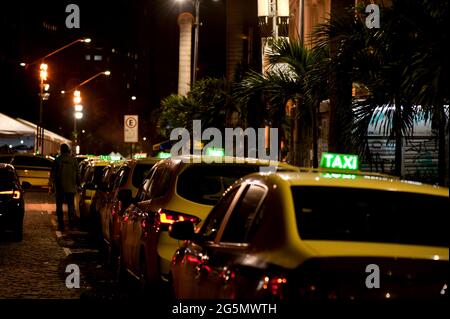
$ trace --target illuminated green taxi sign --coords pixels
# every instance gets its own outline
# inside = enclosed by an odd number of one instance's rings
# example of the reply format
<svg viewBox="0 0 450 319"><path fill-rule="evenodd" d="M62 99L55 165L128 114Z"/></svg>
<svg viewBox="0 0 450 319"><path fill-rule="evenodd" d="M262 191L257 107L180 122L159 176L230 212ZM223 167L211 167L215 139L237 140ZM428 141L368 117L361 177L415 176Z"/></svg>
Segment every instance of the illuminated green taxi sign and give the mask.
<svg viewBox="0 0 450 319"><path fill-rule="evenodd" d="M171 157L171 153L164 152L160 152L157 154L157 158L164 159L170 158Z"/></svg>
<svg viewBox="0 0 450 319"><path fill-rule="evenodd" d="M207 155L205 156L221 157L225 156L225 152L223 148L207 148L205 154Z"/></svg>
<svg viewBox="0 0 450 319"><path fill-rule="evenodd" d="M321 158L320 167L322 168L338 170L353 171L358 170L359 166L359 159L357 155L346 154L328 153L323 153Z"/></svg>

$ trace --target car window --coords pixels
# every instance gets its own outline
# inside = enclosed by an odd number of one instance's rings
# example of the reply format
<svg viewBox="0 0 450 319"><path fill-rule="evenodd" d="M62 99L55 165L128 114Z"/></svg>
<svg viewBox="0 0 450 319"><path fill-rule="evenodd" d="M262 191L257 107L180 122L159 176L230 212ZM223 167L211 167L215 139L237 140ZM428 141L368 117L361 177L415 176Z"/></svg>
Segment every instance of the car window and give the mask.
<svg viewBox="0 0 450 319"><path fill-rule="evenodd" d="M239 189L239 187L235 187L223 196L212 210L208 216L200 232L200 236L203 240L208 241L213 241L218 231L227 211Z"/></svg>
<svg viewBox="0 0 450 319"><path fill-rule="evenodd" d="M239 200L234 208L226 225L222 236L220 240L222 242L239 243L243 243L247 242L247 234L253 221L266 192L264 187L257 185L251 185L246 187Z"/></svg>
<svg viewBox="0 0 450 319"><path fill-rule="evenodd" d="M114 182L114 188L120 187L124 185L125 184L128 177L129 171L130 170L128 166L124 166L126 167L122 167L117 174L117 176ZM141 185L139 184L137 187L138 187Z"/></svg>
<svg viewBox="0 0 450 319"><path fill-rule="evenodd" d="M200 165L194 165L186 169L179 175L177 183L177 191L178 195L188 200L198 203L208 205L215 205L222 196L225 190L238 179L246 175L259 171L259 167L255 165L250 165L222 164L218 165L210 164L206 165L202 164Z"/></svg>
<svg viewBox="0 0 450 319"><path fill-rule="evenodd" d="M52 161L43 158L31 156L14 156L12 164L14 165L25 166L29 166L46 167L51 168L52 166Z"/></svg>
<svg viewBox="0 0 450 319"><path fill-rule="evenodd" d="M88 183L92 182L94 170L94 167L90 166L89 165L86 169L86 170L82 179L83 184L84 183Z"/></svg>
<svg viewBox="0 0 450 319"><path fill-rule="evenodd" d="M103 174L103 169L106 167L104 166L95 166L94 171L92 183L93 181L94 185L99 185L101 183Z"/></svg>
<svg viewBox="0 0 450 319"><path fill-rule="evenodd" d="M413 193L367 189L327 187L306 187L294 186L292 191L299 234L302 239L392 243L441 246L448 247L448 239L447 234L449 198L445 197Z"/></svg>
<svg viewBox="0 0 450 319"><path fill-rule="evenodd" d="M152 168L153 166L153 164L149 164L137 163L133 171L132 182L133 186L138 187L140 186L143 180L147 175Z"/></svg>
<svg viewBox="0 0 450 319"><path fill-rule="evenodd" d="M101 180L101 184L104 186L107 186L110 176L112 172L112 167L110 166L108 166L103 169Z"/></svg>
<svg viewBox="0 0 450 319"><path fill-rule="evenodd" d="M152 177L155 173L157 168L155 167L153 167L144 179L138 190L136 197L136 198L138 202L148 199L147 193L148 193L151 183L151 179Z"/></svg>
<svg viewBox="0 0 450 319"><path fill-rule="evenodd" d="M168 192L170 184L170 177L171 179L170 169L164 166L165 165L160 165L152 176L149 189L147 193L148 199L152 199L164 196Z"/></svg>

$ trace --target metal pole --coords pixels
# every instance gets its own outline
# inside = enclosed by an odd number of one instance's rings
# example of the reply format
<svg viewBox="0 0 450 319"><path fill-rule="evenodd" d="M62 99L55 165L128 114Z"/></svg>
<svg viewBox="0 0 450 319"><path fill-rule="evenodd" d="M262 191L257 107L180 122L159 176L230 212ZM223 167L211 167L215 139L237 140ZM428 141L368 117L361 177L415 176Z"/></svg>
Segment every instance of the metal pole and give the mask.
<svg viewBox="0 0 450 319"><path fill-rule="evenodd" d="M75 150L76 150L77 142L77 120L74 112L74 130L73 135L74 133L73 140L74 141L73 144L72 149Z"/></svg>
<svg viewBox="0 0 450 319"><path fill-rule="evenodd" d="M200 0L195 0L195 25L194 46L194 56L193 69L192 84L192 88L195 84L197 76L198 58L198 50L199 38L200 18Z"/></svg>
<svg viewBox="0 0 450 319"><path fill-rule="evenodd" d="M44 132L43 125L43 91L44 81L41 77L40 86L40 92L39 97L40 101L39 114L39 121L37 129L37 147L36 151L39 150L39 154L42 155L43 153L43 136Z"/></svg>

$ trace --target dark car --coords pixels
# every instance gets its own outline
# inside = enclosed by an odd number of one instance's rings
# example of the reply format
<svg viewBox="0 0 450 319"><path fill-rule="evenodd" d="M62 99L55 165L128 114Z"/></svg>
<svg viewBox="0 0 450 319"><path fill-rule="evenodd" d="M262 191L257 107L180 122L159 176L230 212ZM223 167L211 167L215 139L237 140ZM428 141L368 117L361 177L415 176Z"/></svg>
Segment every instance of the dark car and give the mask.
<svg viewBox="0 0 450 319"><path fill-rule="evenodd" d="M24 201L23 196L23 189L20 184L18 176L13 166L12 165L0 163L0 230L3 231L12 232L12 239L16 241L21 241L23 236ZM24 181L24 188L30 187L30 184Z"/></svg>

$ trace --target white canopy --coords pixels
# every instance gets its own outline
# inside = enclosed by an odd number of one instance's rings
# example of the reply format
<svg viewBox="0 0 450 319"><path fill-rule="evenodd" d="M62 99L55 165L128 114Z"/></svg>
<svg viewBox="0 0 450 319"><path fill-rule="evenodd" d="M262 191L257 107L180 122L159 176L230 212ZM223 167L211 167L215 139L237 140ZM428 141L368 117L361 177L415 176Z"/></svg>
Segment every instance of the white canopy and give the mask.
<svg viewBox="0 0 450 319"><path fill-rule="evenodd" d="M64 138L64 137L52 132L48 130L44 130L44 134L45 138L49 140L54 141L61 143L65 143L67 144L72 142L68 139ZM35 132L37 128L37 125L33 123L20 118L17 118L17 121L32 128L33 132Z"/></svg>
<svg viewBox="0 0 450 319"><path fill-rule="evenodd" d="M35 134L35 129L34 129L30 126L20 122L2 113L0 113L0 135L17 136L27 135L31 135Z"/></svg>

